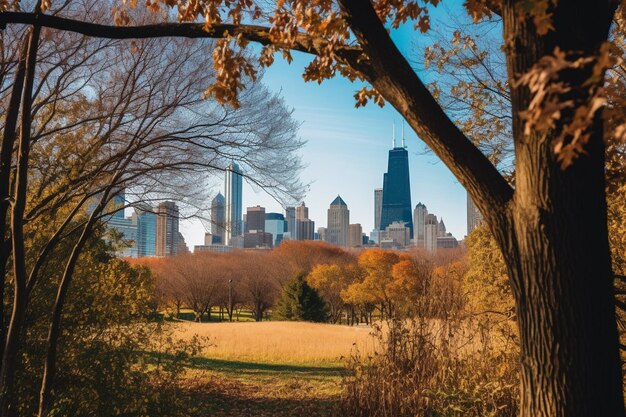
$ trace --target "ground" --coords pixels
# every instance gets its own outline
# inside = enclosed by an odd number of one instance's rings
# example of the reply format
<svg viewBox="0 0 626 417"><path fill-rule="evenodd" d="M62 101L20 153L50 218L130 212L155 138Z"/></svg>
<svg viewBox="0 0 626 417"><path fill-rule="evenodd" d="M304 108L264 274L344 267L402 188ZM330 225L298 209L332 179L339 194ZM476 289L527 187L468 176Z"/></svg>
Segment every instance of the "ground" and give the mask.
<svg viewBox="0 0 626 417"><path fill-rule="evenodd" d="M341 392L341 382L347 358L358 349L362 353L370 352L375 342L369 328L295 322L191 323L176 323L176 335L185 340L195 336L205 337L206 346L201 355L192 361L184 383L186 389L193 393L193 400L197 415L226 416L331 416Z"/></svg>

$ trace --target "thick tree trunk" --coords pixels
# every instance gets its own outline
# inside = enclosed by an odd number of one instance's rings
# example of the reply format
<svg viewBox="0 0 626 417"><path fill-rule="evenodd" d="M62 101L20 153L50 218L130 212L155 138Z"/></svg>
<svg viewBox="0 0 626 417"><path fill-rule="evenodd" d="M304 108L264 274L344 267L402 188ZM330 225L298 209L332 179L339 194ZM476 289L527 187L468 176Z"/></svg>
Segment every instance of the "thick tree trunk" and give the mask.
<svg viewBox="0 0 626 417"><path fill-rule="evenodd" d="M553 131L524 133L524 123L519 114L528 108L530 95L527 89L514 86L512 93L516 155L516 191L509 213L512 230L505 230L499 225L491 225L505 255L516 301L521 347L521 417L624 416L621 367L613 297L612 271L608 240L604 169L604 150L602 121L598 116L590 130L592 134L585 154L577 158L571 167L563 169L554 154L554 138L571 116L564 112ZM532 21L521 22L513 0L506 3L502 10L509 76L511 80L528 71L541 57L553 53L555 48L587 56L598 55L601 43L606 41L614 7L608 1L559 2L560 7L552 10L554 30L545 36L539 36ZM590 67L562 73L560 80L580 86L590 76ZM587 98L584 91L574 91L574 97L584 102Z"/></svg>
<svg viewBox="0 0 626 417"><path fill-rule="evenodd" d="M572 167L563 170L553 154L554 142L560 126L548 133L532 132L526 137L521 115L529 106L531 97L528 90L513 83L520 75L525 73L542 57L553 53L556 46L562 51L588 56L597 55L600 47L607 39L609 26L618 1L604 0L559 0L549 11L554 29L544 36L537 35L532 16L524 20L520 1L504 0L501 9L504 25L504 38L513 108L513 126L516 157L516 188L514 192L482 158L443 113L390 39L370 5L357 0L339 0L349 24L370 60L372 74L366 74L369 81L406 119L409 124L446 164L470 193L484 215L506 259L517 308L521 342L521 417L624 416L621 371L619 358L607 231L604 186L604 151L601 120L599 116L591 129L593 133L585 154L577 159ZM562 73L571 84L580 88L572 93L581 104L586 101L584 83L591 73L590 66ZM572 115L564 111L556 124L571 120Z"/></svg>

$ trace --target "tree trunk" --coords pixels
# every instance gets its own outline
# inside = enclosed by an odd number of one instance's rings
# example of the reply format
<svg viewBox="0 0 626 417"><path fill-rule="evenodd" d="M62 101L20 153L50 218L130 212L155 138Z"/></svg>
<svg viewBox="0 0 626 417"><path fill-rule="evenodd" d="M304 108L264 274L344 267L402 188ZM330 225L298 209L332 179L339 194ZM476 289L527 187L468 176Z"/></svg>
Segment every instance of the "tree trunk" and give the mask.
<svg viewBox="0 0 626 417"><path fill-rule="evenodd" d="M18 63L13 83L10 100L6 114L2 144L0 148L0 302L0 337L0 357L3 357L6 340L4 310L4 291L9 258L12 251L11 238L7 238L6 225L10 202L9 196L10 192L10 183L14 144L16 136L17 122L25 75L26 58L28 45L28 36L25 36L18 60Z"/></svg>
<svg viewBox="0 0 626 417"><path fill-rule="evenodd" d="M606 219L603 130L600 118L596 117L586 154L577 159L571 167L563 171L553 152L554 142L564 124L572 120L572 112L563 111L552 132L525 134L521 116L529 107L531 97L528 89L519 86L514 82L542 57L552 54L556 48L584 56L598 55L600 47L607 39L609 28L618 0L578 0L547 2L553 30L543 37L538 35L532 17L526 16L519 0L501 1L506 58L512 98L513 131L516 157L516 190L512 190L449 120L393 43L369 2L354 0L339 0L355 36L370 59L371 71L366 78L406 119L409 124L443 161L469 192L483 214L505 257L516 302L521 342L522 381L521 392L521 417L624 416L624 410ZM556 82L565 81L577 88L570 93L577 105L587 102L589 85L582 84L591 76L591 64L581 68L564 71Z"/></svg>
<svg viewBox="0 0 626 417"><path fill-rule="evenodd" d="M553 153L554 140L572 115L564 111L553 131L524 133L524 123L519 114L528 108L531 97L527 88L513 87L512 94L516 156L516 191L509 213L510 224L490 225L504 253L516 302L521 348L521 417L624 416L621 367L618 348L618 335L616 326L610 253L608 239L604 170L604 149L602 120L598 115L590 129L591 137L585 149L588 154L578 157L572 166L563 169ZM528 71L541 57L553 53L555 47L586 56L598 55L601 45L607 38L614 7L606 1L578 1L562 2L552 12L554 31L539 37L531 20L521 22L513 0L503 6L504 39L508 41L507 62L510 80ZM559 80L579 87L590 77L589 67L563 72ZM584 91L574 91L572 98L585 102L588 98L586 86Z"/></svg>
<svg viewBox="0 0 626 417"><path fill-rule="evenodd" d="M26 307L28 299L26 283L27 279L26 262L26 250L24 245L23 226L23 218L27 200L28 168L30 148L31 112L32 96L39 39L41 28L34 25L28 37L28 52L26 58L24 84L22 99L20 138L18 150L18 160L15 185L15 195L11 213L12 244L14 283L14 290L12 314L8 328L0 375L0 416L17 416L17 393L14 386L15 374L17 366Z"/></svg>

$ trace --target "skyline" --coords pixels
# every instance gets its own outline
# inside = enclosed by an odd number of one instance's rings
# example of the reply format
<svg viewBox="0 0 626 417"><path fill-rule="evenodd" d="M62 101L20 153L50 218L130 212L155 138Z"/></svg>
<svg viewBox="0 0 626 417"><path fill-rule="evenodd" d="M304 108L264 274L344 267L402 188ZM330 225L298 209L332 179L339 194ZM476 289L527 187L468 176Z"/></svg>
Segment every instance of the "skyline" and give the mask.
<svg viewBox="0 0 626 417"><path fill-rule="evenodd" d="M310 219L316 222L316 228L326 226L326 212L331 202L340 194L350 208L352 223L362 223L364 233L369 234L374 227L374 189L383 187L383 175L387 170L388 152L392 147L393 123L399 133L403 119L387 102L382 109L373 103L357 109L353 95L365 84L357 82L353 83L339 76L319 84L303 81L301 73L312 57L293 51L293 62L288 64L278 55L274 64L265 70L263 82L271 92L279 92L289 107L293 108L293 117L301 123L299 136L307 142L299 152L306 166L301 176L304 183L311 183L304 201L310 209ZM412 209L420 202L443 218L449 231L460 240L466 235L466 192L450 172L407 125L404 131L409 160ZM257 192L244 179L243 190L243 208L260 205L270 212L284 213L284 209L273 199L261 191ZM415 33L409 24L391 32L395 42L404 56L411 56L414 49ZM199 220L181 220L181 231L190 247L204 241L204 227ZM225 191L218 188L223 182L223 177L209 180L216 185L212 194ZM441 8L432 18L445 19L445 11Z"/></svg>

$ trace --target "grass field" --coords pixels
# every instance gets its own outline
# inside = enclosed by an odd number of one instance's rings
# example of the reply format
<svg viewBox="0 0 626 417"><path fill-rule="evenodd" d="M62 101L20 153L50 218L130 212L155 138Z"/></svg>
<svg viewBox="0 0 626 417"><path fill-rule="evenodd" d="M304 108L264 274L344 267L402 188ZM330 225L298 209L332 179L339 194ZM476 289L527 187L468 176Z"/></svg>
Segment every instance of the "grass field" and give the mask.
<svg viewBox="0 0 626 417"><path fill-rule="evenodd" d="M197 415L226 416L291 416L303 414L309 416L330 416L341 391L341 378L344 372L345 358L357 347L361 353L372 351L374 341L369 328L295 322L192 323L183 322L174 324L177 337L187 340L195 335L208 338L210 345L206 347L200 356L192 360L185 383L194 396Z"/></svg>

